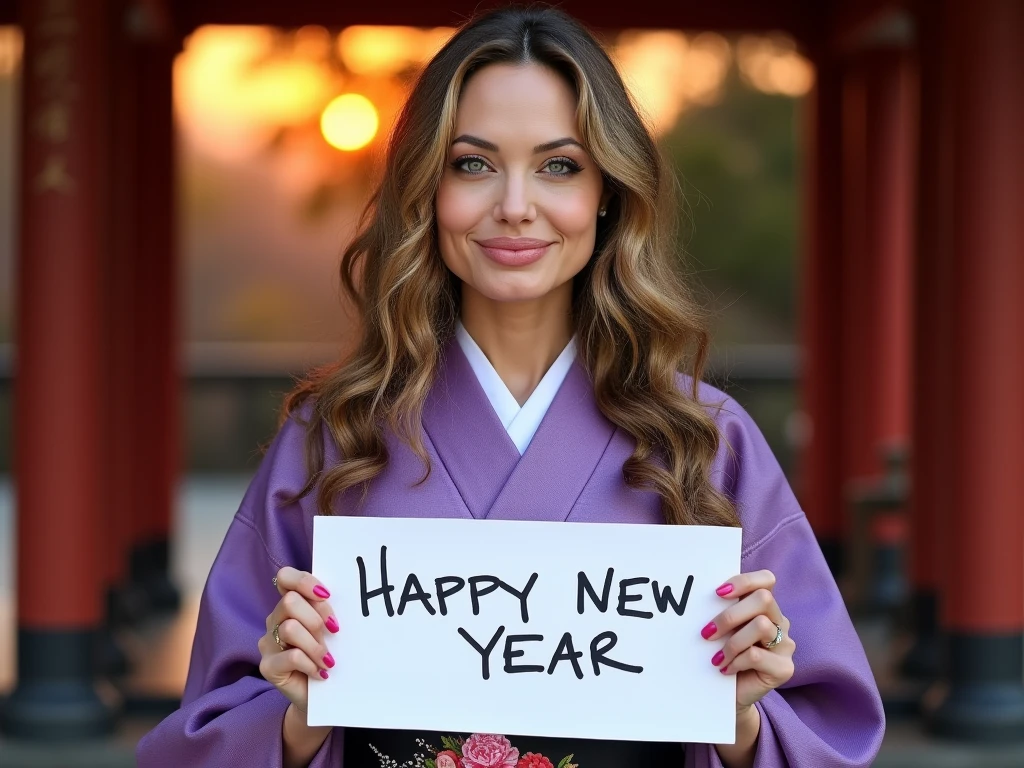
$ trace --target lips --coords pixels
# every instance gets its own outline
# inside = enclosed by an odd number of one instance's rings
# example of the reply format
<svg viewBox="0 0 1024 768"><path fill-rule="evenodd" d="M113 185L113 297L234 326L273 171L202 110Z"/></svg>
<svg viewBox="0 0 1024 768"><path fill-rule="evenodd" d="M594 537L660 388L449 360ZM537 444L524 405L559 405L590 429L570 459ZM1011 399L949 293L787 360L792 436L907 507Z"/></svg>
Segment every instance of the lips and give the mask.
<svg viewBox="0 0 1024 768"><path fill-rule="evenodd" d="M497 237L485 240L478 241L481 246L505 250L525 250L545 247L550 244L550 241L528 238Z"/></svg>
<svg viewBox="0 0 1024 768"><path fill-rule="evenodd" d="M521 238L499 237L476 241L485 255L495 262L504 266L523 266L533 263L542 257L552 243L548 241L531 238Z"/></svg>

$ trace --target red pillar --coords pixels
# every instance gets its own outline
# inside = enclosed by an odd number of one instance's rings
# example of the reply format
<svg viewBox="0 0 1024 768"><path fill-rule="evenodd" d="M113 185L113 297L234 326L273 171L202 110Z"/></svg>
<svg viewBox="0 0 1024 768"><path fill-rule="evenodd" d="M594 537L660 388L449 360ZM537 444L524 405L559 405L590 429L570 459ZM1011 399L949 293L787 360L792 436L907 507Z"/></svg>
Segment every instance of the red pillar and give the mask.
<svg viewBox="0 0 1024 768"><path fill-rule="evenodd" d="M179 47L164 40L153 40L138 49L138 138L136 158L136 205L137 217L133 290L136 304L134 357L136 389L133 414L134 444L138 447L132 479L133 497L133 577L145 590L152 607L162 610L176 610L180 597L170 578L170 540L180 465L181 442L180 427L181 379L179 365L177 242L175 191L175 149L173 115L173 61Z"/></svg>
<svg viewBox="0 0 1024 768"><path fill-rule="evenodd" d="M939 531L949 517L951 499L948 484L955 471L952 440L948 439L949 415L955 405L950 374L956 367L950 340L954 336L952 261L953 188L951 159L953 110L950 96L949 60L945 47L946 0L922 0L915 8L919 58L919 105L916 237L914 276L915 289L913 347L913 397L910 524L910 570L912 626L915 641L902 663L902 672L912 678L931 680L938 676L940 664L940 641L938 623Z"/></svg>
<svg viewBox="0 0 1024 768"><path fill-rule="evenodd" d="M93 688L92 637L101 620L103 575L98 557L103 529L101 509L101 413L110 405L101 388L102 314L99 287L102 153L104 129L102 71L105 4L99 0L38 0L21 4L20 15L25 40L19 183L21 222L18 256L17 371L15 386L15 482L17 490L18 683L3 709L3 730L21 737L52 740L103 734L113 720Z"/></svg>
<svg viewBox="0 0 1024 768"><path fill-rule="evenodd" d="M805 150L806 164L804 209L805 217L802 276L801 327L803 358L801 385L802 406L810 424L810 438L801 455L800 490L802 504L834 575L840 572L846 514L843 492L842 427L843 378L841 372L842 268L842 83L841 64L825 51L816 54L816 86L807 101Z"/></svg>
<svg viewBox="0 0 1024 768"><path fill-rule="evenodd" d="M885 451L895 448L907 449L910 426L910 384L912 176L914 166L910 149L914 119L913 71L907 51L894 47L877 47L859 51L851 60L844 84L842 129L843 163L842 372L843 386L842 454L844 483L848 490L864 490L877 485L883 475ZM850 577L860 602L876 597L887 604L901 597L900 573L890 563L885 580L876 581L876 595L864 591L874 567L871 555L886 546L892 553L905 532L902 517L889 513L874 516L869 537L863 512L858 512L850 529Z"/></svg>
<svg viewBox="0 0 1024 768"><path fill-rule="evenodd" d="M1024 579L1020 568L1024 562L1024 395L1024 216L1021 211L1024 187L1024 5L1016 0L956 0L951 5L954 35L944 48L952 63L954 108L953 147L953 245L952 360L953 406L948 413L948 439L953 445L952 511L944 527L942 627L948 635L948 696L931 718L932 729L945 735L983 741L1024 741Z"/></svg>
<svg viewBox="0 0 1024 768"><path fill-rule="evenodd" d="M844 248L844 326L847 351L843 377L850 385L847 412L848 435L846 474L848 479L873 478L883 471L881 447L893 443L906 443L909 432L910 288L912 187L911 183L912 73L906 51L880 49L860 52L846 88L843 125L845 193Z"/></svg>
<svg viewBox="0 0 1024 768"><path fill-rule="evenodd" d="M862 307L863 312L876 315L872 374L878 386L877 411L874 428L875 454L879 445L907 445L910 430L911 294L913 166L911 149L915 114L913 92L916 85L910 54L907 50L893 48L872 53L868 69L867 98L867 247L873 263L871 294L876 300L873 306Z"/></svg>
<svg viewBox="0 0 1024 768"><path fill-rule="evenodd" d="M146 454L135 441L136 403L138 393L135 353L137 333L134 278L137 248L138 200L137 156L138 152L140 82L137 58L138 41L130 37L124 28L125 2L117 1L111 44L111 144L118 149L111 154L109 167L110 209L107 219L108 241L105 264L106 331L107 353L105 370L107 392L118 407L106 411L106 512L109 520L106 553L106 567L109 617L114 624L129 623L141 617L146 606L141 593L131 588L128 569L135 500L133 490L136 465Z"/></svg>

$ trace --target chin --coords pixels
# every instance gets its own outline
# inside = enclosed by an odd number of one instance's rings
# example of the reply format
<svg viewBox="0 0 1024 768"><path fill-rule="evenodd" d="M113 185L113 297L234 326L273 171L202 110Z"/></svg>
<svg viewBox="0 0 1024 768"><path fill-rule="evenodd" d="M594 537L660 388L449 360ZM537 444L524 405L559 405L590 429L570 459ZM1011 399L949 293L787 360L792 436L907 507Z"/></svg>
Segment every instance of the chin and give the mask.
<svg viewBox="0 0 1024 768"><path fill-rule="evenodd" d="M492 280L484 281L473 286L475 290L488 299L498 302L514 302L531 301L543 298L553 290L552 286L532 280L523 280L521 276L502 276Z"/></svg>

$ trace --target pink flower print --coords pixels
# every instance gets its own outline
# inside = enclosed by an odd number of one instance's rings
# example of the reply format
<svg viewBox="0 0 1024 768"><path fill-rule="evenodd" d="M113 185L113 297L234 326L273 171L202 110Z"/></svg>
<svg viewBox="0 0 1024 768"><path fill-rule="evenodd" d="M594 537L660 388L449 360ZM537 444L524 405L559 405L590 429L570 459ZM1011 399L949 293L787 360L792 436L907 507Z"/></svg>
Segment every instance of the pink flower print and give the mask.
<svg viewBox="0 0 1024 768"><path fill-rule="evenodd" d="M436 768L460 768L458 755L450 750L445 750L436 754L435 763Z"/></svg>
<svg viewBox="0 0 1024 768"><path fill-rule="evenodd" d="M490 734L472 734L462 746L463 768L515 768L519 757L519 750L513 747L507 738L503 736Z"/></svg>

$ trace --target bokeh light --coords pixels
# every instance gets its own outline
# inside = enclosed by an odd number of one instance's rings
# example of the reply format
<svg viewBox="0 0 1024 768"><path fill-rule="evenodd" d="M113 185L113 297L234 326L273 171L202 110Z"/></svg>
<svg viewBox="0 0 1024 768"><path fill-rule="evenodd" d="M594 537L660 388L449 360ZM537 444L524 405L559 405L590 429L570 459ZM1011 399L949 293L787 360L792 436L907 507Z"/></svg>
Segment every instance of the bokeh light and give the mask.
<svg viewBox="0 0 1024 768"><path fill-rule="evenodd" d="M0 76L9 76L16 72L20 64L23 45L22 35L20 29L13 26L0 26Z"/></svg>
<svg viewBox="0 0 1024 768"><path fill-rule="evenodd" d="M689 39L683 32L669 30L651 31L629 30L619 34L614 47L613 57L634 100L647 117L655 133L661 135L670 130L689 103L711 103L718 99L731 59L729 42L715 33L704 33Z"/></svg>
<svg viewBox="0 0 1024 768"><path fill-rule="evenodd" d="M737 62L744 79L760 91L795 97L804 95L812 88L814 80L814 70L810 62L797 51L794 41L784 36L775 35L766 37L758 36L744 36L736 43Z"/></svg>
<svg viewBox="0 0 1024 768"><path fill-rule="evenodd" d="M379 119L376 107L367 97L356 93L347 93L333 99L324 110L320 122L322 133L327 142L339 150L354 151L366 146L376 135L379 125Z"/></svg>
<svg viewBox="0 0 1024 768"><path fill-rule="evenodd" d="M337 52L348 70L356 74L382 76L394 75L406 69L424 65L454 33L454 29L446 27L430 28L420 28L400 26L383 26L353 25L342 30L337 39Z"/></svg>

